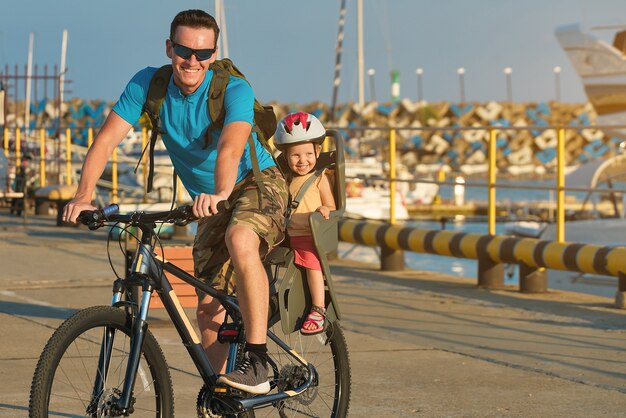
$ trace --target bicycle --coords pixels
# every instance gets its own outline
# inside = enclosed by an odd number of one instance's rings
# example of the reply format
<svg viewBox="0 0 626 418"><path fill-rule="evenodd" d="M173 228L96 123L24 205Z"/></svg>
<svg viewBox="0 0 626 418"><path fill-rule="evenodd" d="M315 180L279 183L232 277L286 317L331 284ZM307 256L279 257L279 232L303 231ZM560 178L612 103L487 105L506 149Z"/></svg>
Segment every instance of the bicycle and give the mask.
<svg viewBox="0 0 626 418"><path fill-rule="evenodd" d="M164 354L148 326L149 301L153 292L157 293L204 383L197 397L197 411L199 418L215 417L296 416L343 417L347 415L350 398L350 368L346 342L338 317L338 311L331 309L325 333L304 338L297 330L296 319L306 302L302 292L294 284L303 280L293 280L295 270L289 249L283 248L271 253L266 266L272 284L271 311L268 315L268 343L271 392L267 394L253 396L216 383L218 376L209 363L191 323L181 306L164 271L218 299L226 311L226 319L219 330L219 341L229 345L227 372L233 370L241 359L245 333L236 297L223 294L155 253L153 248L158 241L156 229L158 223L186 224L193 219L190 206L183 206L167 212L118 214L114 205L100 210L83 212L78 220L93 230L112 222L125 224L141 231L129 274L114 280L112 306L95 306L80 310L65 321L54 333L47 343L38 361L31 388L29 409L31 417L46 417L50 415L101 417L130 416L174 417L174 398L170 373ZM141 298L132 298L132 289L141 290Z"/></svg>

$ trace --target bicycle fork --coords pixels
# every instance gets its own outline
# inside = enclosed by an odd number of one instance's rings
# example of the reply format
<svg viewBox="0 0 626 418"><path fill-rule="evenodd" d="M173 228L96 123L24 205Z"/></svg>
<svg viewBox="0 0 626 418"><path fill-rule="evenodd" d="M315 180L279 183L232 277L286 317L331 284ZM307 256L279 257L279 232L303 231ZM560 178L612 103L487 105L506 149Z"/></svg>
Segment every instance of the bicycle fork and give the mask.
<svg viewBox="0 0 626 418"><path fill-rule="evenodd" d="M131 279L131 284L141 283L142 287L142 295L138 315L132 314L130 346L123 387L115 404L111 405L112 413L121 415L133 412L132 401L132 394L141 357L141 351L148 326L146 320L153 288L149 280L141 279ZM100 353L98 367L95 380L92 401L88 408L88 412L95 413L99 399L106 389L106 382L115 336L115 329L105 328ZM143 244L138 246L138 250L131 269L131 277L136 274L144 277L149 268L149 256L153 250L151 246ZM126 285L121 280L117 280L114 285L112 300L112 306L118 306L123 303L122 298Z"/></svg>

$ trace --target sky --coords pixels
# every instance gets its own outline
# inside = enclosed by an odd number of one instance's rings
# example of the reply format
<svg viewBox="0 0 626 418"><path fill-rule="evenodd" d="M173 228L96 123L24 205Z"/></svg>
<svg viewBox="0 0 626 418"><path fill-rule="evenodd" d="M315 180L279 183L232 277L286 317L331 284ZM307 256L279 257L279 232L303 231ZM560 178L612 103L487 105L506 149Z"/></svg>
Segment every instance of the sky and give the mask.
<svg viewBox="0 0 626 418"><path fill-rule="evenodd" d="M554 100L556 93L554 66L561 66L560 85L562 102L586 102L581 82L554 36L555 27L579 21L585 27L626 24L626 0L363 0L364 68L376 70L374 77L364 76L364 100L374 97L379 101L390 101L391 70L400 72L400 98L418 100L416 68L423 68L422 95L426 101L459 101L461 94L457 68L464 67L464 94L467 101L507 100L507 87L504 69L510 66L512 99L517 102ZM16 63L22 72L28 57L29 33L34 32L33 62L40 67L60 65L62 32L68 29L67 79L71 81L65 98L115 101L132 75L145 66L160 66L166 63L165 44L172 18L181 9L202 8L213 15L214 1L118 0L95 1L83 0L0 0L0 71L4 72L7 63L11 74ZM330 104L333 92L340 0L224 0L229 55L251 82L260 101L303 104L319 101ZM358 101L357 52L357 0L346 0L347 11L338 102ZM611 43L614 32L605 30L595 34Z"/></svg>

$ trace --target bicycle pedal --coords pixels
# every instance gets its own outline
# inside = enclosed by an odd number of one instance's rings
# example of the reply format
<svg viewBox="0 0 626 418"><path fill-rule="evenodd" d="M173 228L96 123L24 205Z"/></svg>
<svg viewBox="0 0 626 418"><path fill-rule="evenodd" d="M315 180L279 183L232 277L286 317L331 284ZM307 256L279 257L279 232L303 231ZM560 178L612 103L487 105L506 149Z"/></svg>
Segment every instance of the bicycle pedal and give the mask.
<svg viewBox="0 0 626 418"><path fill-rule="evenodd" d="M229 343L238 342L240 338L241 332L241 325L234 323L223 323L220 327L218 333L218 341L222 343Z"/></svg>
<svg viewBox="0 0 626 418"><path fill-rule="evenodd" d="M236 399L247 398L253 395L249 393L226 385L218 385L213 388L213 392L214 396L219 397L226 397Z"/></svg>
<svg viewBox="0 0 626 418"><path fill-rule="evenodd" d="M243 411L240 401L249 394L228 386L223 385L219 385L212 388L211 409L216 412L222 415L227 416L237 415Z"/></svg>

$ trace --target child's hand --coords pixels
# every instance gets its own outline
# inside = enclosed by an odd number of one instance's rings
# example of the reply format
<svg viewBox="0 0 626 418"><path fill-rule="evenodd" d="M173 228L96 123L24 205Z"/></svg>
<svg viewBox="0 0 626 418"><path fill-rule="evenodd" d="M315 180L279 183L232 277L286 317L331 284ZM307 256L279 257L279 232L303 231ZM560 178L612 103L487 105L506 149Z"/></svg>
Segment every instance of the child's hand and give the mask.
<svg viewBox="0 0 626 418"><path fill-rule="evenodd" d="M323 217L328 220L329 218L330 210L328 207L324 206L320 206L316 211L322 214Z"/></svg>

